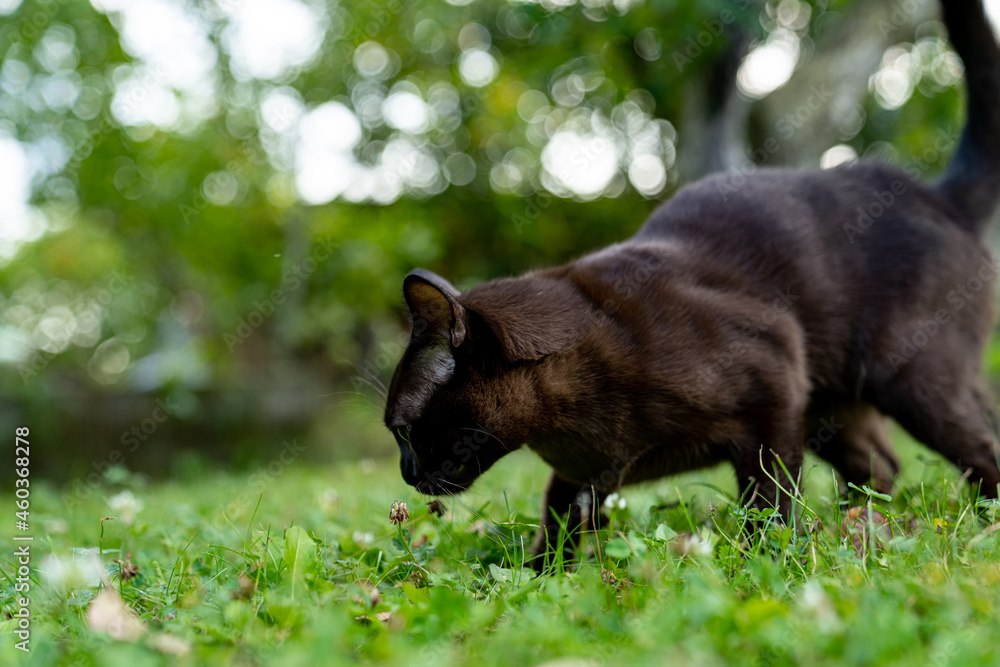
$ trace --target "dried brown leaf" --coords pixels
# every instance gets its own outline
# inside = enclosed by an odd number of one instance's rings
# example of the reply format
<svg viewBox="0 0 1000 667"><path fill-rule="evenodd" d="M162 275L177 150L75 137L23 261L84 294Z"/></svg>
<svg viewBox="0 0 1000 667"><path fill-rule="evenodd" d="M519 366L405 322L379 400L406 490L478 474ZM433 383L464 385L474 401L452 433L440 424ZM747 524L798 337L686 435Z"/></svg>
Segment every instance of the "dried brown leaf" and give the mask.
<svg viewBox="0 0 1000 667"><path fill-rule="evenodd" d="M87 611L86 617L87 625L92 631L106 634L118 641L136 642L146 633L146 627L136 614L125 603L114 589L104 588L91 603Z"/></svg>

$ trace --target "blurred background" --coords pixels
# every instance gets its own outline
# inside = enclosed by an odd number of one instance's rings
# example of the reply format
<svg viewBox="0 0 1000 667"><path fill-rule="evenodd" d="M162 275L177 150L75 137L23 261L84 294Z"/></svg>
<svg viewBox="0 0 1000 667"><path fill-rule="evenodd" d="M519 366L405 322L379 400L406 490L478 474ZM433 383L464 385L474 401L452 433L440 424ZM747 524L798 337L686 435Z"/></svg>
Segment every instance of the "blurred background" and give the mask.
<svg viewBox="0 0 1000 667"><path fill-rule="evenodd" d="M0 434L27 424L32 430L32 473L60 482L129 470L168 476L217 462L239 468L275 458L294 440L309 462L395 456L395 445L381 424L380 382L386 384L407 340L401 278L416 265L435 270L463 289L485 280L564 261L633 233L660 200L707 172L789 165L827 168L859 157L894 161L931 178L946 164L962 118L961 63L949 50L935 1L569 0L384 0L341 3L308 0L0 0ZM988 361L997 378L995 346Z"/></svg>

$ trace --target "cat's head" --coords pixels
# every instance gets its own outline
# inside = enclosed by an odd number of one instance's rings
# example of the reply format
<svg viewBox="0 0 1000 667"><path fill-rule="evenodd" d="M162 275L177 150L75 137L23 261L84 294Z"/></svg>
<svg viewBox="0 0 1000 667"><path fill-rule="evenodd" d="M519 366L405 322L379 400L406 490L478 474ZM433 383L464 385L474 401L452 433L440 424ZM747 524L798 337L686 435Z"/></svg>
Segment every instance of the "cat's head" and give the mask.
<svg viewBox="0 0 1000 667"><path fill-rule="evenodd" d="M413 324L409 344L394 374L387 397L385 423L394 436L401 452L401 470L404 480L422 493L436 495L460 492L508 452L519 447L536 432L544 418L539 409L545 384L538 382L539 365L552 354L569 349L583 330L585 306L579 293L565 281L536 275L488 282L462 295L447 280L429 271L415 270L404 278L403 291Z"/></svg>

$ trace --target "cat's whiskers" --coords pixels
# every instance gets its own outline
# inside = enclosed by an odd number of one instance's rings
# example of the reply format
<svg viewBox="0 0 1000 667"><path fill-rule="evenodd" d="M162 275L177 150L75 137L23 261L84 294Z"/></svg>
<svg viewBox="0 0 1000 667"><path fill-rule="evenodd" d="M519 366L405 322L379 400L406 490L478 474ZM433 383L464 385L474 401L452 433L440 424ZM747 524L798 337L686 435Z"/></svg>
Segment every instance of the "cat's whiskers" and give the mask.
<svg viewBox="0 0 1000 667"><path fill-rule="evenodd" d="M448 484L453 486L457 488L459 493L465 490L458 484L449 480L442 478L437 478L436 480L439 485L444 484ZM441 488L444 493L450 497L454 497L456 492L449 489Z"/></svg>
<svg viewBox="0 0 1000 667"><path fill-rule="evenodd" d="M357 382L372 389L378 396L381 400L383 408L387 400L387 390L378 378L373 376L366 376L362 375L356 377Z"/></svg>
<svg viewBox="0 0 1000 667"><path fill-rule="evenodd" d="M382 401L382 408L384 409L388 394L388 389L375 373L360 366L352 362L341 355L337 354L335 356L344 363L351 366L355 370L356 374L354 378L358 383L369 387L377 393Z"/></svg>
<svg viewBox="0 0 1000 667"><path fill-rule="evenodd" d="M487 515L477 510L474 506L464 502L460 496L452 496L456 505L461 507L468 511L477 522L482 521L484 524L493 521ZM504 543L500 536L489 531L485 531L483 535L487 539L502 547Z"/></svg>
<svg viewBox="0 0 1000 667"><path fill-rule="evenodd" d="M377 402L371 396L359 391L343 391L320 395L322 397L345 396L359 398L380 412L384 410L384 405ZM361 405L357 400L344 399L346 400L336 401L324 408L327 411L337 409L347 405Z"/></svg>
<svg viewBox="0 0 1000 667"><path fill-rule="evenodd" d="M508 452L513 451L505 443L483 426L481 424L477 424L478 428L466 427L461 430L469 430L474 432L478 432L482 433L495 440Z"/></svg>

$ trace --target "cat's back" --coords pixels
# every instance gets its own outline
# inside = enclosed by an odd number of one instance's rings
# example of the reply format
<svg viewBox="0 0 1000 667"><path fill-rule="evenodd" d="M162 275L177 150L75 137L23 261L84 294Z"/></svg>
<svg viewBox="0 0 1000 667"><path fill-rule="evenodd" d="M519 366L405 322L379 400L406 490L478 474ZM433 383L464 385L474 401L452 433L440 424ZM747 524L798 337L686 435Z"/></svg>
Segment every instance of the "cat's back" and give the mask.
<svg viewBox="0 0 1000 667"><path fill-rule="evenodd" d="M684 188L652 213L632 240L642 243L653 240L681 244L705 262L720 262L751 280L789 284L811 283L822 287L820 299L846 291L870 292L874 284L885 281L887 273L908 284L929 264L952 263L956 257L972 256L981 245L959 223L954 212L933 186L924 185L896 167L873 162L860 162L828 170L761 169L751 174L727 173L710 176Z"/></svg>
<svg viewBox="0 0 1000 667"><path fill-rule="evenodd" d="M897 236L901 232L917 240L942 234L951 235L963 232L952 210L934 187L921 183L896 167L876 162L864 161L825 170L762 168L750 173L730 172L711 175L683 188L654 211L636 234L635 239L681 239L717 242L745 249L809 250L810 245L821 243L826 254L840 249L863 254L885 236Z"/></svg>

